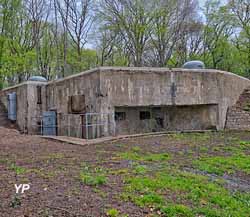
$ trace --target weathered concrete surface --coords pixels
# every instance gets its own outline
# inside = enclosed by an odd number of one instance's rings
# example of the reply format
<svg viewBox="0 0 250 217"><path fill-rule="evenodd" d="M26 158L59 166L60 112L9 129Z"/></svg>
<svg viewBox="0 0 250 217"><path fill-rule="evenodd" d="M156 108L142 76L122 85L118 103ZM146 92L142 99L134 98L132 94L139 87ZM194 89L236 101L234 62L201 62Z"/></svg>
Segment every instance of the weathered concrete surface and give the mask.
<svg viewBox="0 0 250 217"><path fill-rule="evenodd" d="M25 82L24 84L15 86L10 88L5 89L1 91L0 92L0 99L1 103L5 106L7 112L8 103L8 99L7 94L14 92L16 92L17 96L17 124L20 130L23 132L27 131L27 118L28 114L27 99L27 85Z"/></svg>
<svg viewBox="0 0 250 217"><path fill-rule="evenodd" d="M228 108L235 104L243 90L250 85L250 80L228 72L207 69L199 70L158 68L137 68L115 67L101 67L62 79L41 84L32 82L28 82L2 91L0 93L0 100L7 106L7 93L13 92L17 92L17 122L22 131L30 133L40 132L39 125L42 111L48 111L53 110L57 112L58 135L65 136L83 137L88 132L91 138L120 134L149 132L169 130L189 130L224 129L225 125L227 112ZM126 114L126 119L121 121L115 121L115 112L119 112L119 110L123 110ZM42 85L42 104L37 104L37 86ZM140 120L140 111L150 111L150 120ZM90 124L104 122L103 126L82 127L86 123ZM89 118L79 115L86 113L97 113L102 115L93 116ZM102 114L112 114L107 116Z"/></svg>
<svg viewBox="0 0 250 217"><path fill-rule="evenodd" d="M56 110L57 112L58 131L58 135L66 135L70 136L83 137L82 121L82 117L78 113L93 112L100 112L100 99L99 95L100 81L100 69L95 69L80 74L71 76L67 78L55 81L49 82L46 87L46 98L44 99L47 103L43 109L48 111L49 110ZM85 104L84 108L76 113L72 112L71 106L72 102L71 96L84 96L85 100ZM78 107L75 104L74 107Z"/></svg>
<svg viewBox="0 0 250 217"><path fill-rule="evenodd" d="M28 82L23 83L0 91L0 100L3 105L4 105L6 110L7 110L8 100L7 95L10 93L16 92L17 96L17 120L16 122L21 132L32 134L36 134L38 130L38 126L36 117L42 116L41 115L42 110L41 105L37 104L37 86L42 86L46 84L47 83L41 82L28 81Z"/></svg>
<svg viewBox="0 0 250 217"><path fill-rule="evenodd" d="M165 131L163 130L172 131L195 130L206 130L211 129L216 130L217 123L218 117L218 109L217 105L194 105L190 106L174 106L152 107L116 107L115 110L117 112L126 112L126 120L116 121L116 133L119 135L123 135L137 133L143 133ZM151 118L146 120L140 120L140 111L147 111L151 113Z"/></svg>
<svg viewBox="0 0 250 217"><path fill-rule="evenodd" d="M167 135L181 133L210 133L214 131L208 130L204 130L200 131L198 130L194 130L192 131L168 131L160 132L148 133L138 134L122 135L110 137L98 138L89 140L72 137L66 136L39 136L39 138L44 138L46 139L58 141L64 143L69 143L69 144L82 146L99 144L109 142L114 142L126 139L137 138L141 137L142 138L151 137L149 138L156 137L160 137L164 135Z"/></svg>
<svg viewBox="0 0 250 217"><path fill-rule="evenodd" d="M215 70L210 70L206 69L202 70L175 69L171 70L163 68L115 68L105 67L100 69L101 71L101 92L104 97L102 99L102 112L114 112L114 107L159 106L172 106L211 105L217 105L218 109L217 120L217 129L224 129L226 118L227 109L236 102L240 94L250 83L248 79L236 75L232 73ZM188 115L185 119L191 119Z"/></svg>

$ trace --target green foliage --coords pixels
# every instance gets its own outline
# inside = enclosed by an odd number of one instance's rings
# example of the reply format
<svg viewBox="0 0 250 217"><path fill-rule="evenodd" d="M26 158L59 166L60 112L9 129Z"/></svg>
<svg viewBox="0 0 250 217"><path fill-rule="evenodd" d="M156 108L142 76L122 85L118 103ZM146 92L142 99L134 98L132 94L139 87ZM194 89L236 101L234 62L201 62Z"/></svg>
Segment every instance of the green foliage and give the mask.
<svg viewBox="0 0 250 217"><path fill-rule="evenodd" d="M19 175L23 174L27 172L27 169L16 165L15 163L12 163L10 167L10 169L14 171L17 175Z"/></svg>
<svg viewBox="0 0 250 217"><path fill-rule="evenodd" d="M164 202L163 197L160 196L160 195L153 193L148 193L141 195L134 200L135 204L141 207L149 206L152 205L156 205L158 206Z"/></svg>
<svg viewBox="0 0 250 217"><path fill-rule="evenodd" d="M74 74L100 65L119 66L141 66L180 67L185 61L195 59L204 61L207 68L214 68L229 71L246 77L250 77L250 26L249 21L245 15L249 13L246 1L231 1L227 4L219 0L206 1L202 10L196 4L189 7L178 6L178 1L170 1L166 4L161 0L149 1L142 0L130 1L119 1L119 6L113 1L103 1L97 10L86 12L97 19L98 25L79 25L62 30L60 25L53 20L61 23L65 21L64 16L59 16L59 11L49 10L49 17L58 14L57 19L42 19L37 21L39 25L32 23L31 12L33 8L46 7L42 4L29 8L24 0L5 0L0 2L1 23L0 50L0 89L23 81L33 74L45 76L49 79ZM86 30L79 34L72 33L72 30L76 31L80 28ZM88 37L84 37L87 32L93 33ZM87 49L85 44L91 45L92 49ZM205 19L199 18L202 12ZM82 19L76 19L72 24ZM192 15L187 19L186 14ZM70 4L69 10L74 6ZM93 28L88 31L89 26ZM96 26L101 26L96 30Z"/></svg>
<svg viewBox="0 0 250 217"><path fill-rule="evenodd" d="M80 179L84 184L92 186L104 185L107 181L107 176L106 178L105 171L101 168L99 167L92 169L86 166L80 173Z"/></svg>
<svg viewBox="0 0 250 217"><path fill-rule="evenodd" d="M122 153L119 155L122 159L138 161L152 162L157 161L166 161L170 159L170 157L168 153L143 153L140 148L136 147L134 147L130 150L132 151Z"/></svg>
<svg viewBox="0 0 250 217"><path fill-rule="evenodd" d="M188 207L184 205L172 204L161 208L161 212L168 217L190 217L194 216L192 210Z"/></svg>
<svg viewBox="0 0 250 217"><path fill-rule="evenodd" d="M240 146L245 149L246 149L250 148L250 141L240 141Z"/></svg>
<svg viewBox="0 0 250 217"><path fill-rule="evenodd" d="M201 159L194 161L194 165L200 170L206 171L210 173L219 174L217 175L222 175L225 173L233 173L237 171L241 171L247 173L245 174L250 174L250 158L248 155L242 154L236 154L238 155L228 156L224 156L206 157L202 157Z"/></svg>
<svg viewBox="0 0 250 217"><path fill-rule="evenodd" d="M16 208L20 207L22 203L21 202L20 196L19 198L16 194L11 201L10 203L10 207L12 208Z"/></svg>
<svg viewBox="0 0 250 217"><path fill-rule="evenodd" d="M137 177L131 177L127 179L126 186L124 190L123 199L129 200L142 207L152 205L159 208L166 216L195 216L204 214L207 216L247 216L249 212L250 195L243 193L237 196L232 194L221 185L220 182L210 182L207 177L177 170L170 170L166 168L164 171L156 172L153 176ZM176 200L176 204L174 204L166 198L162 196L166 194L177 196ZM192 207L191 207L186 204L192 204ZM184 204L180 201L186 201Z"/></svg>
<svg viewBox="0 0 250 217"><path fill-rule="evenodd" d="M118 210L113 208L114 209L110 209L107 211L107 215L110 217L118 217L119 215L119 211Z"/></svg>
<svg viewBox="0 0 250 217"><path fill-rule="evenodd" d="M146 166L144 165L139 165L135 166L135 167L133 171L134 173L144 175L142 174L146 174L148 170Z"/></svg>
<svg viewBox="0 0 250 217"><path fill-rule="evenodd" d="M211 136L210 133L180 133L176 134L170 134L169 136L175 140L177 140L186 141L186 140L190 141L205 142L209 140Z"/></svg>
<svg viewBox="0 0 250 217"><path fill-rule="evenodd" d="M92 68L96 66L97 58L97 54L95 50L85 49L81 50L81 56L79 57L77 52L72 48L67 51L69 51L68 56L67 62L69 66L70 70L70 73L68 73L69 75L85 71L86 70Z"/></svg>

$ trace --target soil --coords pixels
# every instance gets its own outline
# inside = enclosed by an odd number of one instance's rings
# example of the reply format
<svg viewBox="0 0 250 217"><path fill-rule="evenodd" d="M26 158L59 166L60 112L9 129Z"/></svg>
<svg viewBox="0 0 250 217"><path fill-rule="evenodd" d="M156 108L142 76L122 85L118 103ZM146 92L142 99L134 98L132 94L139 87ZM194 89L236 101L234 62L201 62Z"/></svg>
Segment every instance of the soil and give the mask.
<svg viewBox="0 0 250 217"><path fill-rule="evenodd" d="M140 216L151 216L149 209L139 207L129 202L122 201L119 197L122 191L124 181L120 175L109 175L107 183L97 188L83 184L80 180L79 175L82 169L86 164L90 165L101 166L111 170L129 167L130 162L126 160L117 160L116 155L117 152L127 151L137 146L146 152L170 152L173 156L181 151L185 152L187 145L185 139L181 140L177 143L171 136L164 136L141 138L128 139L109 143L108 142L96 145L78 146L44 139L37 136L29 136L20 134L17 130L0 127L0 217L58 217L64 216L71 217L75 216L80 217L91 217L106 216L107 209L116 208L121 212L133 217ZM30 184L30 189L23 194L16 194L15 184ZM173 157L172 163L179 162L184 165L188 165L188 161L184 158ZM241 179L245 182L250 183L250 176L242 175ZM17 174L18 167L27 169L25 172ZM196 150L195 144L190 150ZM198 151L193 157L199 157Z"/></svg>
<svg viewBox="0 0 250 217"><path fill-rule="evenodd" d="M17 130L2 128L0 126L0 217L17 217L56 216L91 216L95 217L100 216L105 216L106 210L110 207L119 207L119 209L134 216L144 216L145 211L129 203L125 203L117 200L117 193L121 191L119 184L113 185L112 182L122 182L119 178L111 177L110 181L102 187L105 191L110 193L104 197L94 192L92 187L82 184L79 180L79 175L82 163L95 164L100 161L98 152L103 153L103 148L99 145L86 146L82 147L48 140L33 136L21 135ZM10 161L21 167L32 169L36 168L40 170L42 174L36 173L31 173L17 176L16 173L9 168L10 163L4 161ZM31 189L22 195L16 195L14 184L24 184L30 182ZM11 206L16 201L22 203L16 207ZM117 149L107 145L107 150L111 151ZM111 161L107 166L113 166ZM105 159L105 152L103 156ZM52 175L45 175L51 173Z"/></svg>

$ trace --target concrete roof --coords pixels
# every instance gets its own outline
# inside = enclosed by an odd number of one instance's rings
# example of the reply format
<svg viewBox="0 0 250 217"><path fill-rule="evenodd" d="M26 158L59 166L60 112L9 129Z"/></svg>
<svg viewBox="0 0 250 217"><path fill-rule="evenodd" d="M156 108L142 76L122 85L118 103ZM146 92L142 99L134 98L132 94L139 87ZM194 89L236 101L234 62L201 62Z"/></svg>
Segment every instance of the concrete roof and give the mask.
<svg viewBox="0 0 250 217"><path fill-rule="evenodd" d="M147 73L156 72L166 73L177 72L188 72L207 73L216 73L228 75L235 76L242 79L248 80L250 80L246 78L230 72L214 69L191 69L175 68L169 69L171 68L161 67L162 68L156 67L118 67L102 66L104 67L100 67L89 70L79 73L63 78L56 80L49 81L48 84L56 83L61 82L66 80L75 78L79 76L82 76L97 72L113 71L117 71L117 72L121 71L125 71L138 72L138 71Z"/></svg>
<svg viewBox="0 0 250 217"><path fill-rule="evenodd" d="M19 84L5 88L1 90L0 89L0 93L2 91L7 91L21 86L28 85L35 85L40 84L41 85L45 85L48 83L46 82L32 81L27 81L23 82Z"/></svg>
<svg viewBox="0 0 250 217"><path fill-rule="evenodd" d="M23 85L32 84L42 84L44 85L49 84L53 84L62 82L66 80L73 79L79 76L82 76L98 72L113 71L117 71L117 72L121 71L125 71L138 72L138 71L147 73L158 72L162 73L181 72L187 72L208 73L216 73L234 76L245 80L250 80L246 78L233 73L220 70L212 69L191 69L175 68L171 68L173 69L162 67L163 68L155 67L117 67L103 66L105 67L100 67L92 69L79 73L71 75L67 77L47 82L45 82L27 81L14 86L3 89L2 91L4 91L18 87Z"/></svg>

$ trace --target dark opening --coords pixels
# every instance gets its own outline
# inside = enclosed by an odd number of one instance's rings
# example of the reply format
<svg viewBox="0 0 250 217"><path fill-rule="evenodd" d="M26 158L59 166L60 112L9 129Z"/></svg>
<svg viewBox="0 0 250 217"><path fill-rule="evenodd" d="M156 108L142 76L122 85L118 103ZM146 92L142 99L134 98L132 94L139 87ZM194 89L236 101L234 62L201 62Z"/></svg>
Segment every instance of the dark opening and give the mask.
<svg viewBox="0 0 250 217"><path fill-rule="evenodd" d="M140 111L140 120L144 120L152 118L151 117L151 115L149 111Z"/></svg>
<svg viewBox="0 0 250 217"><path fill-rule="evenodd" d="M73 95L75 96L71 96L70 95L68 103L69 102L68 108L69 106L69 113L85 113L86 110L85 105L86 107L85 102L85 95Z"/></svg>
<svg viewBox="0 0 250 217"><path fill-rule="evenodd" d="M42 97L41 90L41 86L37 86L37 104L42 104Z"/></svg>
<svg viewBox="0 0 250 217"><path fill-rule="evenodd" d="M162 128L164 127L164 122L163 118L158 117L156 118L155 118L157 125Z"/></svg>
<svg viewBox="0 0 250 217"><path fill-rule="evenodd" d="M126 113L124 112L115 112L115 121L119 121L126 120Z"/></svg>

